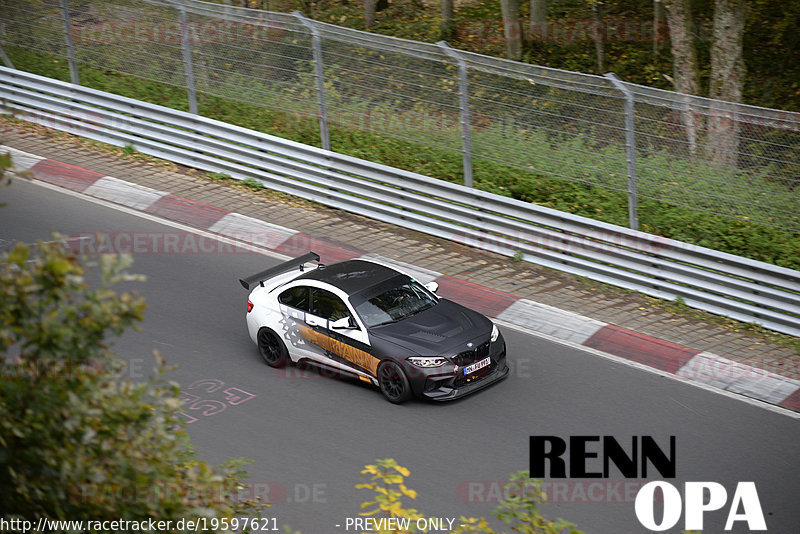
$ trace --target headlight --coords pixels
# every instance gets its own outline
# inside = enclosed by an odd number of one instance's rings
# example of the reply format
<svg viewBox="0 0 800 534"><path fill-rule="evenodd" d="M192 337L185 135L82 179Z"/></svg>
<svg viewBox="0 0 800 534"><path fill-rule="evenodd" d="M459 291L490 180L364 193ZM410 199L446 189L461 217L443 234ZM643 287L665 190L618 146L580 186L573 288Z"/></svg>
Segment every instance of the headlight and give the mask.
<svg viewBox="0 0 800 534"><path fill-rule="evenodd" d="M409 362L418 367L425 368L432 368L439 367L443 365L447 362L447 359L443 357L409 357L408 360Z"/></svg>
<svg viewBox="0 0 800 534"><path fill-rule="evenodd" d="M496 325L493 324L490 339L491 342L495 342L498 339L499 335L499 331Z"/></svg>

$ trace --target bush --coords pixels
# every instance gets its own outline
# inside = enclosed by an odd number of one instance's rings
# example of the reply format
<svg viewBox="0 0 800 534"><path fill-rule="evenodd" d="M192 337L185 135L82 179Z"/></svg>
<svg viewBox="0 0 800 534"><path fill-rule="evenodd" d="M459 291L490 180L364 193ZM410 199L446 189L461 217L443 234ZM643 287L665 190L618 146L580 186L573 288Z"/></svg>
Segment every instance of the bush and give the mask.
<svg viewBox="0 0 800 534"><path fill-rule="evenodd" d="M245 474L242 460L231 461L214 468L197 458L181 425L179 387L163 377L168 368L157 352L154 374L141 383L127 379L123 364L110 352L108 337L118 336L143 319L144 299L132 293L115 293L112 284L142 279L127 272L131 258L104 255L99 258L100 284L91 289L85 280L88 273L79 258L65 249L56 235L53 242L40 242L34 247L21 243L0 258L0 479L4 497L0 501L0 517L35 521L38 516L60 521L81 518L139 521L229 517L259 513L259 501L241 498Z"/></svg>
<svg viewBox="0 0 800 534"><path fill-rule="evenodd" d="M368 489L375 493L374 499L362 503L361 508L367 510L359 515L399 519L403 526L403 530L389 529L378 530L382 534L397 534L419 531L419 527L424 525L426 516L415 508L406 508L403 502L403 498L416 499L417 493L405 485L405 478L410 475L409 470L399 465L392 459L377 460L375 464L365 466L361 473L369 477L369 481L355 486L359 489ZM505 487L504 497L495 511L497 518L508 524L513 532L521 533L562 534L583 534L571 523L561 519L553 520L546 519L541 513L539 505L547 503L547 498L540 486L540 481L529 478L526 471L511 475L509 482ZM459 518L460 526L454 530L452 534L480 533L497 534L484 518L469 518L463 516Z"/></svg>

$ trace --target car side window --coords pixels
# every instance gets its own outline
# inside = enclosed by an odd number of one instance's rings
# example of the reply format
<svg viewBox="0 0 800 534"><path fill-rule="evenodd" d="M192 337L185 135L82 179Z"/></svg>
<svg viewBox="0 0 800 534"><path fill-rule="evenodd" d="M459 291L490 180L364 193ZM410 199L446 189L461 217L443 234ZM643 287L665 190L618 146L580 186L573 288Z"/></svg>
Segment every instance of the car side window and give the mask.
<svg viewBox="0 0 800 534"><path fill-rule="evenodd" d="M310 313L327 320L334 321L350 316L349 310L343 301L332 292L318 288L312 288L311 295L311 300Z"/></svg>
<svg viewBox="0 0 800 534"><path fill-rule="evenodd" d="M305 286L296 286L281 293L278 298L279 302L284 305L304 311L309 311L309 287Z"/></svg>

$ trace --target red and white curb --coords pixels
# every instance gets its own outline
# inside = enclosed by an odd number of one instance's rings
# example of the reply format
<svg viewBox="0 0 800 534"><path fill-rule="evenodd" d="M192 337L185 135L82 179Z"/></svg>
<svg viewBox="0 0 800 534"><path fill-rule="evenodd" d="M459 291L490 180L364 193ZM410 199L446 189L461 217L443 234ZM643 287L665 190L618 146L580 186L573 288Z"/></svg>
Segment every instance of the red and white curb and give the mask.
<svg viewBox="0 0 800 534"><path fill-rule="evenodd" d="M504 322L555 338L601 351L660 371L679 378L741 395L800 413L800 381L735 362L714 354L697 350L651 336L606 323L436 272L374 254L370 254L345 244L313 236L264 221L191 200L166 192L134 184L89 170L0 145L0 151L10 153L16 172L29 171L34 179L233 239L289 256L295 256L314 250L328 263L349 259L362 258L383 262L400 268L424 283L436 280L441 295Z"/></svg>

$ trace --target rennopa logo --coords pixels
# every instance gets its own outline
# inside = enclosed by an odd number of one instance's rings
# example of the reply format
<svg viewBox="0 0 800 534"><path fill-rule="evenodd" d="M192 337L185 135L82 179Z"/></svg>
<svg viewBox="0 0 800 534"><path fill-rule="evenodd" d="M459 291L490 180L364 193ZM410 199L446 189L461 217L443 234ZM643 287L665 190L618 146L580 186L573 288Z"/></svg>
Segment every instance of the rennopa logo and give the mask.
<svg viewBox="0 0 800 534"><path fill-rule="evenodd" d="M581 435L571 436L566 440L557 436L530 436L530 476L534 478L609 478L613 467L625 478L648 478L648 467L656 470L664 479L676 478L676 436L670 436L666 452L652 436L633 436L628 447L623 446L612 436ZM685 530L703 530L704 515L723 509L728 502L728 491L721 483L709 481L683 483L683 495L672 483L661 480L645 483L635 497L635 511L638 522L650 531L661 532L675 527L683 514ZM767 531L766 525L755 482L738 482L731 498L724 529L729 532L739 521L745 523L750 531ZM656 512L656 504L664 502L660 519ZM567 461L562 457L568 454Z"/></svg>

